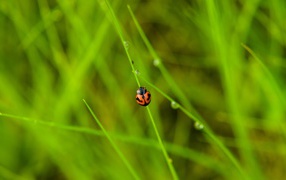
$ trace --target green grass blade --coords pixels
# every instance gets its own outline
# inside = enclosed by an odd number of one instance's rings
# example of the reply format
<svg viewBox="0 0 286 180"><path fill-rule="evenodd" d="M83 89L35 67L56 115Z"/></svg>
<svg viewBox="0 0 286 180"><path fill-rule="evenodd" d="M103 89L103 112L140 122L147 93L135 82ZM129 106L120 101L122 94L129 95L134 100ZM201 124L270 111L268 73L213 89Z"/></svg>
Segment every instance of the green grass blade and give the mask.
<svg viewBox="0 0 286 180"><path fill-rule="evenodd" d="M140 146L152 148L160 150L162 149L162 144L164 144L167 151L175 155L194 161L199 164L201 164L222 174L224 174L225 168L222 163L217 162L199 152L197 152L187 148L181 147L177 145L165 142L160 142L159 146L156 140L149 139L129 136L117 134L109 134L110 138L134 145L140 145ZM88 128L65 125L53 122L49 122L37 119L33 119L31 118L14 115L4 113L0 113L0 116L8 118L17 120L21 120L21 123L25 122L27 123L41 125L47 128L54 128L60 130L64 130L72 132L81 133L102 137L107 136L101 131ZM205 161L201 161L202 158ZM5 169L2 170L5 171Z"/></svg>
<svg viewBox="0 0 286 180"><path fill-rule="evenodd" d="M228 105L228 110L234 114L232 120L233 124L232 124L239 148L240 153L244 162L246 163L246 167L243 174L245 178L249 178L260 177L257 179L261 179L263 177L260 169L253 152L251 143L248 137L248 129L244 125L243 118L241 117L242 111L240 110L239 103L238 90L236 87L236 77L238 77L240 72L236 71L234 67L238 64L240 60L235 56L234 58L230 53L234 51L226 38L226 34L224 32L224 24L222 21L220 24L220 12L217 8L217 4L213 1L206 1L205 6L207 10L208 16L209 24L212 28L211 35L214 47L218 53L217 55L219 60L219 67L221 75L223 81L223 85L226 95L226 102ZM245 174L247 171L247 177Z"/></svg>
<svg viewBox="0 0 286 180"><path fill-rule="evenodd" d="M120 150L119 148L113 140L109 134L105 129L101 123L92 110L85 100L83 99L84 102L89 111L98 125L113 147L118 155L122 160L134 178L135 179L140 179L138 175L128 161Z"/></svg>
<svg viewBox="0 0 286 180"><path fill-rule="evenodd" d="M177 180L178 178L178 177L174 168L172 164L172 161L168 155L168 154L165 148L158 131L157 128L157 127L154 120L151 112L148 106L147 105L147 110L153 127L158 141L161 149L165 158L167 161L168 166L171 172L173 179Z"/></svg>

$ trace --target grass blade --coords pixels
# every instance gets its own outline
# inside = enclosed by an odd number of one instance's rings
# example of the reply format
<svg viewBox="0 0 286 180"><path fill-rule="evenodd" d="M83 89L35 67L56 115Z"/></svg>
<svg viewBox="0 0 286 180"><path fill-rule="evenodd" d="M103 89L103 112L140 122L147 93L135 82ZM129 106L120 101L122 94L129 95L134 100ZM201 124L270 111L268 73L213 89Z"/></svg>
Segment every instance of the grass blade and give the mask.
<svg viewBox="0 0 286 180"><path fill-rule="evenodd" d="M123 162L126 166L134 178L135 179L139 180L140 179L139 177L133 168L118 147L110 136L101 123L92 110L85 100L83 98L83 101L91 114L94 119L109 141L118 155L122 160Z"/></svg>

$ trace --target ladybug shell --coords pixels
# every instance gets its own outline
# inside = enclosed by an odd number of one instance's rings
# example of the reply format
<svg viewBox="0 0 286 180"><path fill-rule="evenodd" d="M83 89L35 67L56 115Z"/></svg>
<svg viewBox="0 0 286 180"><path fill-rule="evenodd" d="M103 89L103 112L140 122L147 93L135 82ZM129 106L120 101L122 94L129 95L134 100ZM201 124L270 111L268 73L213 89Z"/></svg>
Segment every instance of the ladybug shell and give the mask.
<svg viewBox="0 0 286 180"><path fill-rule="evenodd" d="M151 93L144 87L140 87L137 91L136 100L139 105L143 106L147 106L151 101Z"/></svg>

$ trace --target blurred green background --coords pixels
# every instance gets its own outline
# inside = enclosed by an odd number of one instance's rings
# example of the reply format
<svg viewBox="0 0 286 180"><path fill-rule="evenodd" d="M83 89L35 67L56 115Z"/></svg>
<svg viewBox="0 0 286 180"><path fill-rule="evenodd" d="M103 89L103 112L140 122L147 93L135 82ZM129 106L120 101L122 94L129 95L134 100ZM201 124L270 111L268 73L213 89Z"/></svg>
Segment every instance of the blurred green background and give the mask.
<svg viewBox="0 0 286 180"><path fill-rule="evenodd" d="M134 178L90 114L82 100L85 99L140 179L173 179L157 140L146 108L136 104L135 98L137 86L125 49L127 50L134 64L135 69L140 72L139 81L152 93L152 101L149 107L172 163L180 179L286 179L285 117L286 98L285 94L286 66L286 2L282 0L263 1L253 0L222 1L216 0L193 0L187 1L157 0L149 1L132 0L111 1L109 8L104 0L90 1L62 0L29 0L25 1L9 0L2 0L0 6L0 179L69 179L73 180L96 179L130 179ZM154 56L146 46L127 8L128 3L159 58L160 66L154 66ZM201 120L215 138L209 138L207 130L198 128L187 114L191 114ZM112 9L121 27L124 38L124 47L113 24ZM186 112L172 106L166 95L171 97L185 108ZM227 155L221 147L227 148L232 155Z"/></svg>

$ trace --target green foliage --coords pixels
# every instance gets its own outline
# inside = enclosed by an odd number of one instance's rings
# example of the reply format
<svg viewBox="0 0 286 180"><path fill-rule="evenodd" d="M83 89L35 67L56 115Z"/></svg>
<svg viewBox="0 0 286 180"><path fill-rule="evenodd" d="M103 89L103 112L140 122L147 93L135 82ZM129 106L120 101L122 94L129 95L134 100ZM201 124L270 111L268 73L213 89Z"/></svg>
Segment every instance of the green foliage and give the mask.
<svg viewBox="0 0 286 180"><path fill-rule="evenodd" d="M74 1L34 0L22 1L11 0L0 2L0 149L0 179L178 179L285 179L286 148L285 143L286 134L285 113L286 109L285 84L285 67L286 37L285 33L286 3L281 0L266 1L252 0L225 1L211 0L195 0L190 2L165 0L143 1ZM135 97L138 86L144 86L152 93L152 100L149 106L143 107L136 104Z"/></svg>

